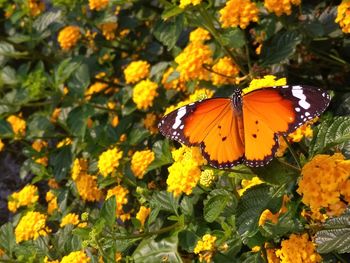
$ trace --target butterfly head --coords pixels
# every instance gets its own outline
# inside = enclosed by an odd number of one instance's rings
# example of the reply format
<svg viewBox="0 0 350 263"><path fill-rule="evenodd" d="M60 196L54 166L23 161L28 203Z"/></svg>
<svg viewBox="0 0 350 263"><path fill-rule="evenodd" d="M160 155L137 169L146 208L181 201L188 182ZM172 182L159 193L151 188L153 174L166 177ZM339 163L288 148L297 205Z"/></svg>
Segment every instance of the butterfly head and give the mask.
<svg viewBox="0 0 350 263"><path fill-rule="evenodd" d="M240 89L235 89L231 97L232 103L232 105L237 112L241 113L242 111L242 90Z"/></svg>

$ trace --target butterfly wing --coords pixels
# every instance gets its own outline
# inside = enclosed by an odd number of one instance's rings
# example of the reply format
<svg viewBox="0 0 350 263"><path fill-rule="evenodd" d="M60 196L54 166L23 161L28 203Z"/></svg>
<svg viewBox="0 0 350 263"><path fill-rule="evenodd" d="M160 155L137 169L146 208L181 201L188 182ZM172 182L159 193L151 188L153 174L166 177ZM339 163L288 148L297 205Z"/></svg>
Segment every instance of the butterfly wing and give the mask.
<svg viewBox="0 0 350 263"><path fill-rule="evenodd" d="M225 98L214 98L201 101L187 105L176 110L163 117L159 125L159 128L162 134L174 140L176 140L189 146L193 145L197 145L201 147L203 155L207 160L210 165L220 168L230 167L243 162L244 153L243 130L243 122L242 115L233 108L231 99Z"/></svg>
<svg viewBox="0 0 350 263"><path fill-rule="evenodd" d="M244 136L245 146L245 163L250 166L261 166L271 161L278 147L277 136L289 134L307 121L319 116L328 106L330 99L329 94L323 90L309 86L277 86L275 87L263 88L244 95L242 99L243 109Z"/></svg>

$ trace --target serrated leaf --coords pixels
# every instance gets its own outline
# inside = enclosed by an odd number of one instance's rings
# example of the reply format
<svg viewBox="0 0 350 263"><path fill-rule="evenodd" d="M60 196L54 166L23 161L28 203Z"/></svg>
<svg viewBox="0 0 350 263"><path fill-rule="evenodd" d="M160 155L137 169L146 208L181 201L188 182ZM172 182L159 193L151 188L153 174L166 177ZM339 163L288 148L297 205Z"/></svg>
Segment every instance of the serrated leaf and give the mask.
<svg viewBox="0 0 350 263"><path fill-rule="evenodd" d="M151 201L152 207L157 207L161 210L171 212L173 212L177 214L177 211L179 207L179 198L175 198L172 193L165 191L161 191L159 192L155 192L152 197Z"/></svg>
<svg viewBox="0 0 350 263"><path fill-rule="evenodd" d="M321 153L337 145L337 149L338 149L350 152L350 116L340 116L333 119L323 121L318 127L317 132L314 137L309 150L310 155L313 156L319 153Z"/></svg>
<svg viewBox="0 0 350 263"><path fill-rule="evenodd" d="M166 238L158 240L152 238L144 239L139 245L134 252L132 256L135 262L136 263L149 263L160 262L165 261L171 263L178 263L183 262L177 250L178 244L178 240L177 236L173 235L173 236Z"/></svg>
<svg viewBox="0 0 350 263"><path fill-rule="evenodd" d="M163 141L158 141L153 144L152 151L153 151L155 155L155 159L149 166L147 170L148 171L150 171L159 167L172 163L173 161L168 140L161 140Z"/></svg>
<svg viewBox="0 0 350 263"><path fill-rule="evenodd" d="M84 93L90 83L90 72L89 68L87 64L80 64L78 68L75 71L71 79L68 83L69 89L70 87L70 92L77 94L80 96L84 96Z"/></svg>
<svg viewBox="0 0 350 263"><path fill-rule="evenodd" d="M114 224L116 219L116 197L114 196L112 196L106 200L103 204L100 215L100 217L104 219L106 223L109 227L113 227Z"/></svg>
<svg viewBox="0 0 350 263"><path fill-rule="evenodd" d="M280 185L288 183L296 179L299 174L296 170L287 167L280 162L274 159L271 163L263 167L257 168L251 168L256 175L264 181L268 183L276 185Z"/></svg>
<svg viewBox="0 0 350 263"><path fill-rule="evenodd" d="M72 110L69 114L67 120L67 125L69 128L71 132L71 134L81 138L85 136L85 134L87 126L87 119L94 113L94 109L91 106L87 105L82 105L84 106L77 107Z"/></svg>
<svg viewBox="0 0 350 263"><path fill-rule="evenodd" d="M29 138L32 137L42 137L46 135L47 136L52 136L54 132L54 127L48 118L45 116L37 114L33 114L28 121L28 129L27 135Z"/></svg>
<svg viewBox="0 0 350 263"><path fill-rule="evenodd" d="M11 125L6 121L2 119L0 119L0 134L1 138L5 137L9 137L13 135L13 131Z"/></svg>
<svg viewBox="0 0 350 263"><path fill-rule="evenodd" d="M281 63L292 55L294 54L297 45L301 42L302 38L298 32L294 31L287 31L283 32L278 32L271 40L263 44L262 52L261 57L263 66L272 65L272 64Z"/></svg>
<svg viewBox="0 0 350 263"><path fill-rule="evenodd" d="M317 251L320 253L328 253L332 252L345 253L350 253L350 210L347 210L344 214L339 217L328 219L324 225L325 229L317 232L315 241L317 245Z"/></svg>
<svg viewBox="0 0 350 263"><path fill-rule="evenodd" d="M237 216L236 224L237 226L238 232L242 237L243 242L246 243L248 242L250 237L254 236L258 231L258 222L261 214L265 209L269 209L274 212L280 208L280 200L276 197L280 194L277 190L275 194L272 192L273 188L265 184L261 184L252 187L246 190L240 200L239 200L236 212Z"/></svg>
<svg viewBox="0 0 350 263"><path fill-rule="evenodd" d="M142 141L149 136L150 136L150 134L148 130L141 128L137 128L139 129L132 129L128 137L128 142L130 145L134 145L138 144Z"/></svg>
<svg viewBox="0 0 350 263"><path fill-rule="evenodd" d="M233 198L232 194L231 194L225 190L221 189L216 189L212 191L204 202L204 219L208 222L212 222L216 220L218 216L222 213L229 202L232 202Z"/></svg>
<svg viewBox="0 0 350 263"><path fill-rule="evenodd" d="M46 12L41 15L34 21L33 26L37 31L42 32L49 27L52 23L57 22L60 20L61 16L61 11L54 11L56 12L51 11L50 12Z"/></svg>
<svg viewBox="0 0 350 263"><path fill-rule="evenodd" d="M60 63L55 70L54 79L56 86L65 82L79 67L81 62L79 60L77 61L72 60L71 58L67 58Z"/></svg>
<svg viewBox="0 0 350 263"><path fill-rule="evenodd" d="M7 255L11 255L15 246L16 246L16 239L14 234L14 230L12 224L9 222L1 226L0 231L0 248L4 249L7 253Z"/></svg>
<svg viewBox="0 0 350 263"><path fill-rule="evenodd" d="M167 21L159 20L155 25L153 33L156 39L166 46L167 46L168 50L171 50L175 45L183 29L184 20L182 15L181 17L181 15L174 18L170 21Z"/></svg>

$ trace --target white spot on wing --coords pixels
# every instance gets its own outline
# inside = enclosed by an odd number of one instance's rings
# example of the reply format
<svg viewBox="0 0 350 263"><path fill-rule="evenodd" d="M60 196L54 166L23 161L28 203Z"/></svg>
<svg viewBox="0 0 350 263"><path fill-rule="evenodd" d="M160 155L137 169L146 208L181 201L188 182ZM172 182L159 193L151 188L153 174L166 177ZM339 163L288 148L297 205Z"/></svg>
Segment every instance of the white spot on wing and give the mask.
<svg viewBox="0 0 350 263"><path fill-rule="evenodd" d="M306 96L304 95L303 90L301 86L293 86L292 91L293 96L299 99L299 103L298 104L304 109L309 109L311 105L306 101Z"/></svg>
<svg viewBox="0 0 350 263"><path fill-rule="evenodd" d="M174 124L173 124L172 128L175 129L176 129L181 125L182 121L181 122L182 117L186 114L186 106L183 107L179 109L178 109Z"/></svg>

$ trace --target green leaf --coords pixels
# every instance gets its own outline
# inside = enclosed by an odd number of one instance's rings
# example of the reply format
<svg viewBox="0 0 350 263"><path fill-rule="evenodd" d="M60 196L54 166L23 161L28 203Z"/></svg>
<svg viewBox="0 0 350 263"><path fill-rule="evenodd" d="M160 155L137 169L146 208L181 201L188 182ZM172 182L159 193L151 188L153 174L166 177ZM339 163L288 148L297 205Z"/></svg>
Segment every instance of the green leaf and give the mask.
<svg viewBox="0 0 350 263"><path fill-rule="evenodd" d="M16 239L14 234L14 230L12 224L9 222L1 226L0 231L0 248L4 249L7 253L5 254L9 255L12 255L14 247L16 246Z"/></svg>
<svg viewBox="0 0 350 263"><path fill-rule="evenodd" d="M65 178L70 171L72 162L72 156L71 147L69 146L64 146L60 148L51 153L50 158L50 163L53 167L53 173L57 181L60 181Z"/></svg>
<svg viewBox="0 0 350 263"><path fill-rule="evenodd" d="M175 45L183 29L184 23L184 17L181 15L176 17L169 21L158 20L158 21L155 25L155 27L153 33L156 39L169 48L167 50L171 50Z"/></svg>
<svg viewBox="0 0 350 263"><path fill-rule="evenodd" d="M8 66L7 66L0 70L0 81L1 85L15 85L19 82L18 81L16 77L16 72L12 67Z"/></svg>
<svg viewBox="0 0 350 263"><path fill-rule="evenodd" d="M178 237L174 235L167 238L156 240L154 237L145 239L141 242L134 252L132 256L135 262L136 263L146 263L163 262L165 261L171 263L183 262L180 255L177 250L178 244Z"/></svg>
<svg viewBox="0 0 350 263"><path fill-rule="evenodd" d="M54 11L56 12L51 11L50 12L46 12L41 15L34 21L33 26L37 31L42 32L48 28L52 23L56 23L60 21L61 17L61 11Z"/></svg>
<svg viewBox="0 0 350 263"><path fill-rule="evenodd" d="M154 193L150 202L151 202L152 207L157 207L161 210L170 212L174 212L176 214L179 207L179 198L175 198L172 193L165 191L159 191L161 192L156 192Z"/></svg>
<svg viewBox="0 0 350 263"><path fill-rule="evenodd" d="M143 128L139 128L135 129L136 128L132 129L129 135L127 140L130 145L135 145L140 143L146 138L150 136L150 135L149 131Z"/></svg>
<svg viewBox="0 0 350 263"><path fill-rule="evenodd" d="M346 154L350 154L350 116L339 116L341 117L336 117L332 119L324 120L318 127L317 132L314 136L310 146L309 152L311 156L324 152L331 149L333 147L337 146L337 150L343 150Z"/></svg>
<svg viewBox="0 0 350 263"><path fill-rule="evenodd" d="M71 79L68 83L70 90L73 94L77 94L80 96L84 96L84 93L87 88L90 84L90 72L89 68L87 64L80 64L78 68L75 71Z"/></svg>
<svg viewBox="0 0 350 263"><path fill-rule="evenodd" d="M285 32L280 32L275 35L271 40L263 44L261 57L263 66L271 65L273 64L282 63L292 55L294 54L297 45L301 42L302 38L300 34L295 31L283 31Z"/></svg>
<svg viewBox="0 0 350 263"><path fill-rule="evenodd" d="M232 28L224 30L221 36L223 41L225 45L229 46L231 48L240 48L244 46L245 44L245 38L243 30L242 30L237 27L233 28Z"/></svg>
<svg viewBox="0 0 350 263"><path fill-rule="evenodd" d="M228 191L221 189L216 189L212 191L211 191L207 198L204 202L204 219L208 222L212 223L211 222L215 221L224 210L228 203L233 201L234 200L232 194L231 195Z"/></svg>
<svg viewBox="0 0 350 263"><path fill-rule="evenodd" d="M16 51L14 47L10 44L6 42L0 42L0 56L10 57L14 58L18 58L18 59L28 55L28 52L22 52Z"/></svg>
<svg viewBox="0 0 350 263"><path fill-rule="evenodd" d="M277 197L282 194L279 192L273 193L273 188L265 184L261 184L252 187L246 190L243 195L239 201L236 212L237 216L236 225L237 223L238 232L241 236L244 243L247 243L251 237L253 237L258 231L258 222L261 214L265 209L269 209L274 212L280 208L280 201Z"/></svg>
<svg viewBox="0 0 350 263"><path fill-rule="evenodd" d="M317 245L317 251L320 253L329 253L333 252L342 253L350 253L350 210L348 209L344 214L338 217L332 218L327 220L324 226L325 229L317 232L315 241Z"/></svg>
<svg viewBox="0 0 350 263"><path fill-rule="evenodd" d="M183 9L176 5L174 5L165 9L161 16L163 20L166 20L174 16L176 16L182 13L183 13L184 9Z"/></svg>
<svg viewBox="0 0 350 263"><path fill-rule="evenodd" d="M14 136L13 135L13 131L11 125L6 121L2 119L0 119L0 134L1 138L6 137Z"/></svg>
<svg viewBox="0 0 350 263"><path fill-rule="evenodd" d="M288 167L287 167L280 162L274 159L271 163L263 167L255 168L251 168L256 175L264 181L268 183L276 185L280 185L288 183L294 181L299 175L299 173L295 170Z"/></svg>
<svg viewBox="0 0 350 263"><path fill-rule="evenodd" d="M29 138L38 137L48 136L52 136L54 132L54 127L48 118L48 117L38 113L39 114L34 114L29 118L28 123L28 129L27 135Z"/></svg>
<svg viewBox="0 0 350 263"><path fill-rule="evenodd" d="M116 198L117 197L113 196L109 198L103 203L103 204L100 215L105 221L106 223L109 227L113 227L114 224L116 220Z"/></svg>
<svg viewBox="0 0 350 263"><path fill-rule="evenodd" d="M56 87L57 85L65 83L68 78L80 67L81 63L79 60L75 61L73 59L69 58L68 58L64 60L55 68L54 80Z"/></svg>
<svg viewBox="0 0 350 263"><path fill-rule="evenodd" d="M256 253L252 252L247 252L242 255L239 261L239 262L244 263L264 263L263 257L262 257L260 252Z"/></svg>
<svg viewBox="0 0 350 263"><path fill-rule="evenodd" d="M168 140L162 140L155 142L153 145L152 150L155 154L155 159L150 165L147 170L148 171L150 171L162 166L165 165L172 163L173 161Z"/></svg>
<svg viewBox="0 0 350 263"><path fill-rule="evenodd" d="M85 105L78 107L74 108L69 114L67 120L67 124L72 134L81 138L85 136L85 134L87 126L87 119L94 113L94 109L90 106L85 104Z"/></svg>

